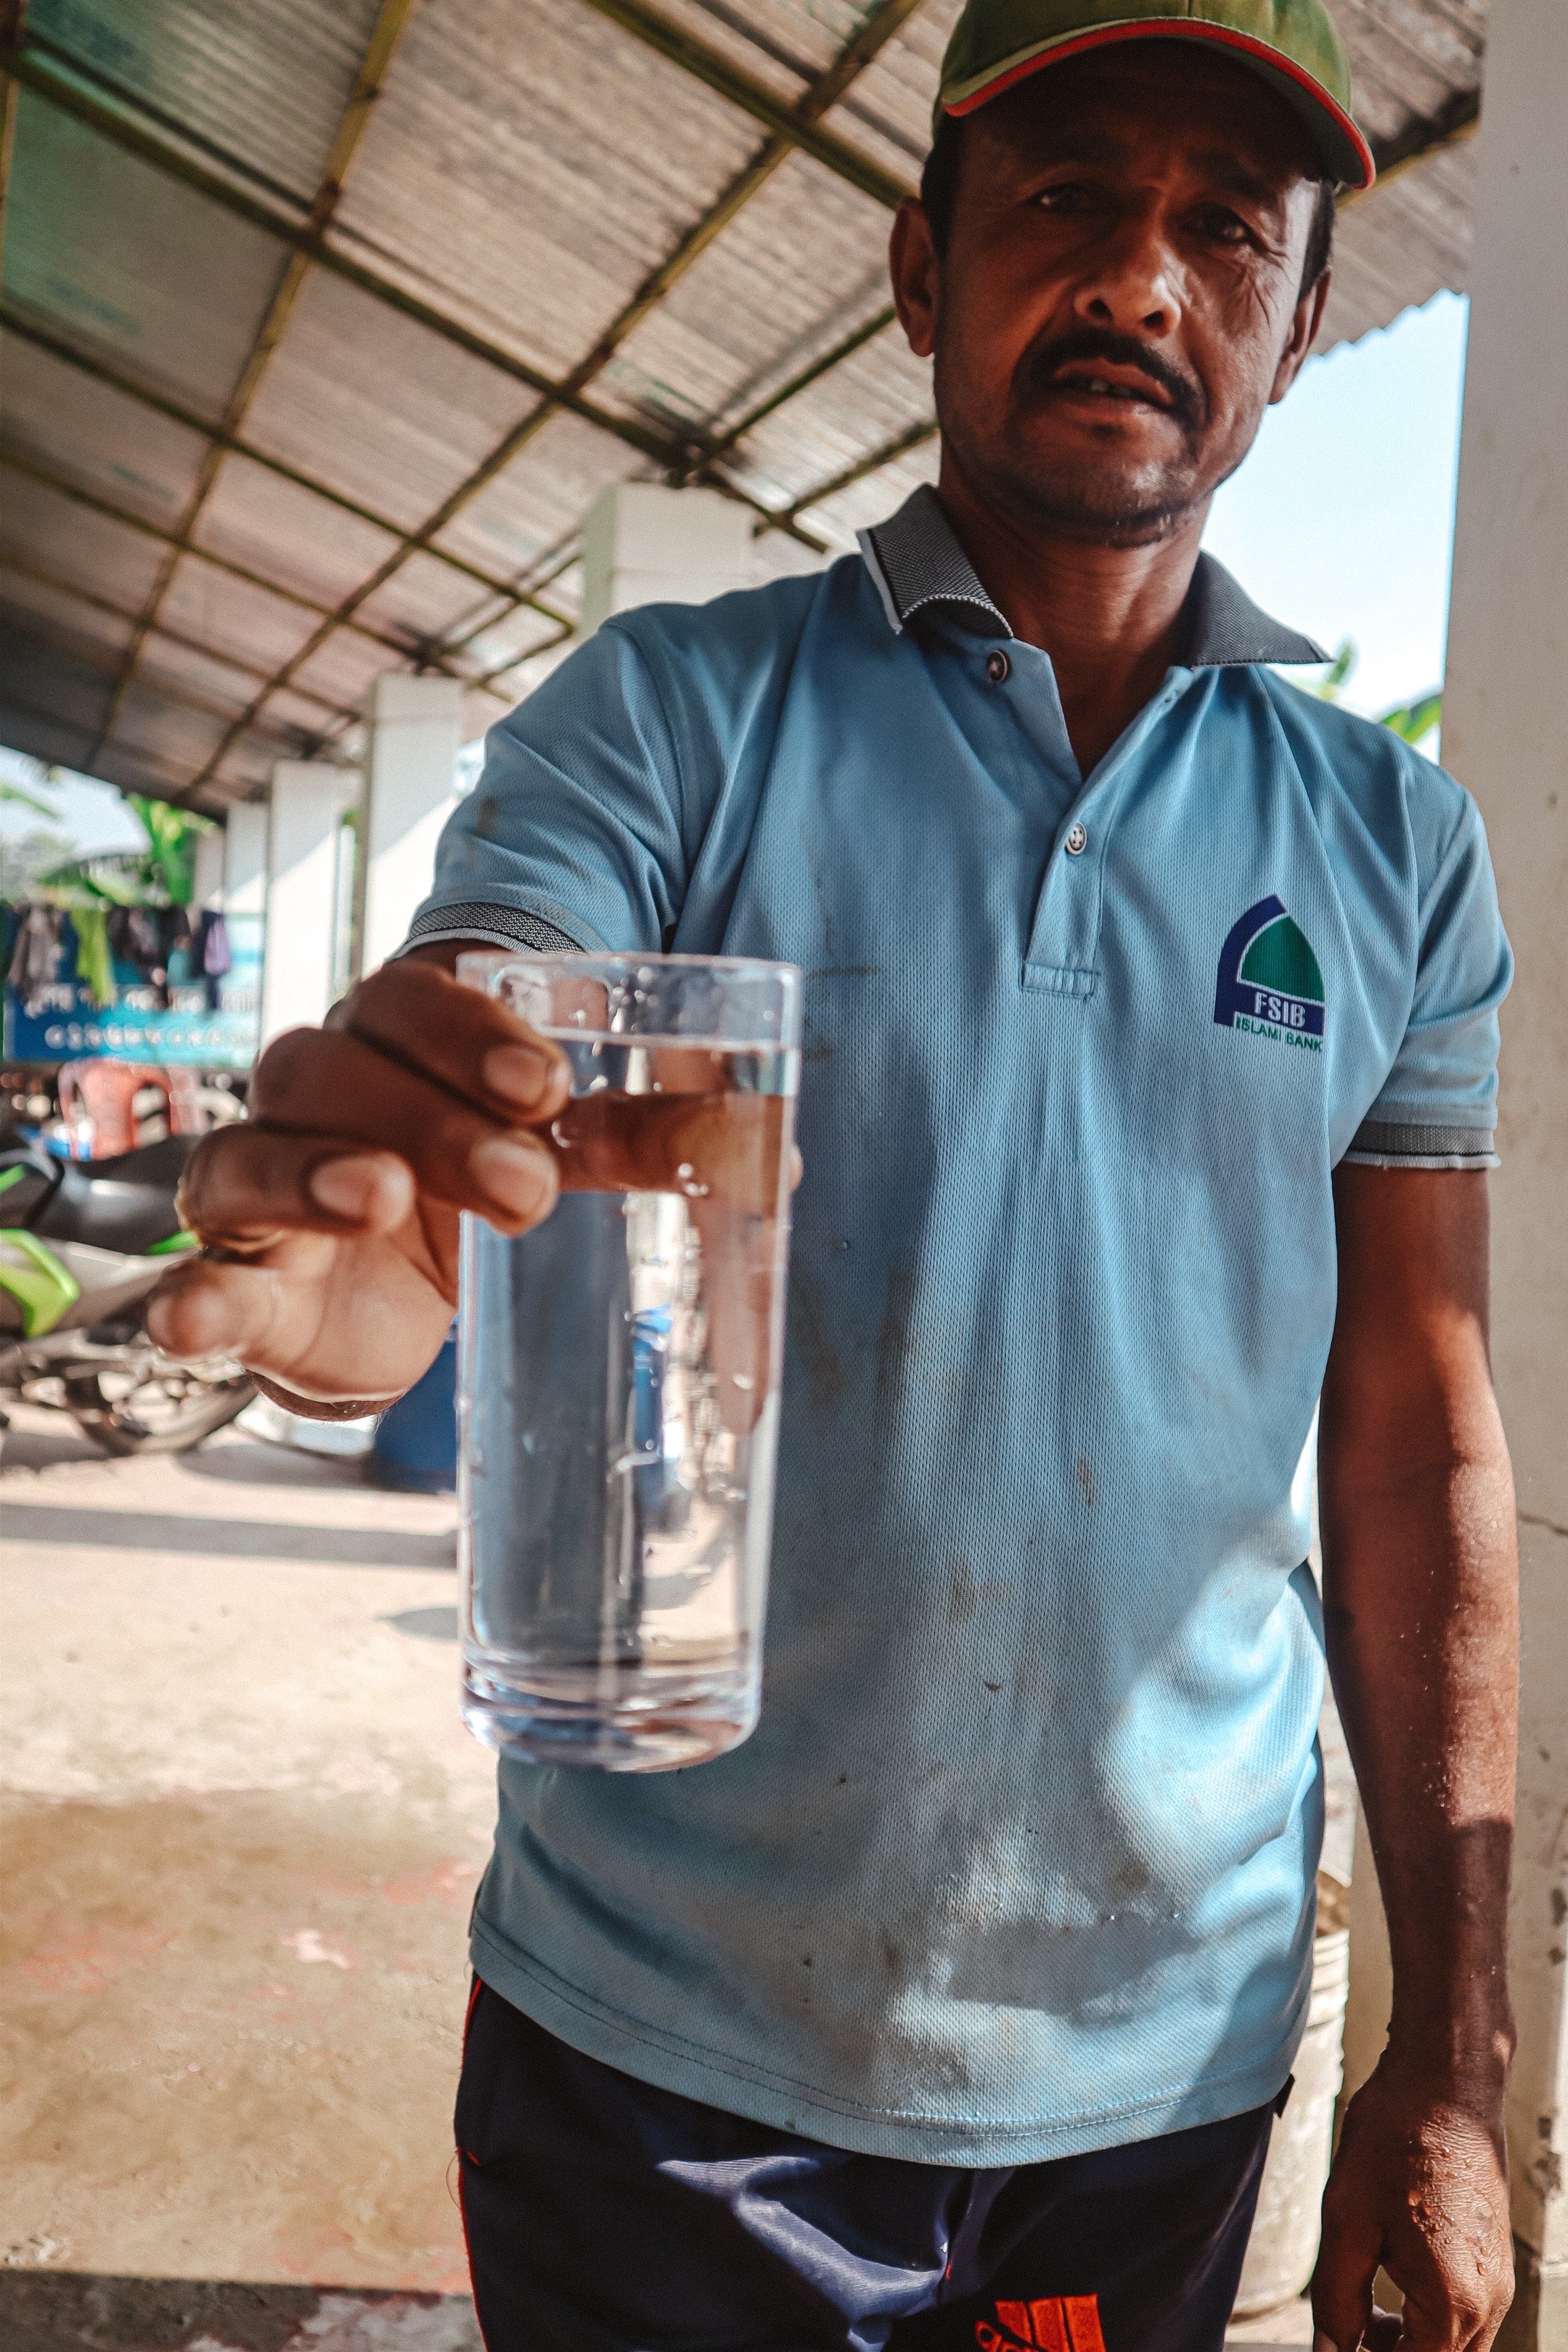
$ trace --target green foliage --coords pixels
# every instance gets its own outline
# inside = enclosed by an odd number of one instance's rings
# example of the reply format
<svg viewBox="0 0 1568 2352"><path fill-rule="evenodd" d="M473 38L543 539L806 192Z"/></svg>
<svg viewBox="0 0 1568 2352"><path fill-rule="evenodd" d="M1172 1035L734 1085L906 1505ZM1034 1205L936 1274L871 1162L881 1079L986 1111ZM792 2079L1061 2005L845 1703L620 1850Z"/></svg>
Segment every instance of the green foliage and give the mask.
<svg viewBox="0 0 1568 2352"><path fill-rule="evenodd" d="M142 824L146 839L145 849L91 858L68 860L38 878L48 890L65 899L111 905L162 903L189 905L194 895L196 849L201 835L212 829L212 821L194 812L130 792L123 796Z"/></svg>
<svg viewBox="0 0 1568 2352"><path fill-rule="evenodd" d="M22 805L52 822L58 821L58 812L49 804L24 788L7 781L0 780L0 803Z"/></svg>
<svg viewBox="0 0 1568 2352"><path fill-rule="evenodd" d="M1443 713L1443 694L1439 688L1409 704L1396 707L1382 715L1380 723L1413 745L1419 745L1440 726Z"/></svg>
<svg viewBox="0 0 1568 2352"><path fill-rule="evenodd" d="M1342 643L1325 676L1319 683L1315 690L1319 698L1332 703L1337 703L1359 660L1359 650L1353 639L1346 637Z"/></svg>
<svg viewBox="0 0 1568 2352"><path fill-rule="evenodd" d="M1378 722L1414 746L1419 746L1441 726L1444 693L1439 688L1405 704L1398 705L1381 714ZM1359 651L1352 638L1343 639L1328 670L1314 690L1321 698L1336 704L1353 674L1359 660Z"/></svg>
<svg viewBox="0 0 1568 2352"><path fill-rule="evenodd" d="M189 905L194 894L196 850L200 836L213 829L213 821L196 813L135 793L125 796L142 824L148 838L147 866L155 889L172 904Z"/></svg>

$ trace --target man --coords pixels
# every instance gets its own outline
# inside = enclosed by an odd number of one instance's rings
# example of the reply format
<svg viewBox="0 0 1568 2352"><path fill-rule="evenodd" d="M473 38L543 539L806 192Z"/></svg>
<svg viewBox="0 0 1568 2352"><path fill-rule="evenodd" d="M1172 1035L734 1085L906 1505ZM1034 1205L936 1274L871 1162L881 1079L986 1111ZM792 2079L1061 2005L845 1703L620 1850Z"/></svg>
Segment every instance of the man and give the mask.
<svg viewBox="0 0 1568 2352"><path fill-rule="evenodd" d="M1314 2288L1321 2342L1393 2341L1371 2303L1379 2262L1402 2288L1410 2347L1485 2347L1511 2292L1500 2098L1511 2037L1501 1953L1515 1736L1512 1503L1486 1360L1486 1190L1507 952L1474 804L1393 737L1300 694L1269 666L1321 658L1198 552L1207 506L1306 359L1327 298L1333 184L1371 178L1332 24L1314 0L971 0L947 54L932 161L893 231L892 276L905 333L936 365L942 478L830 571L698 609L658 607L610 623L491 738L485 778L449 828L414 951L263 1059L249 1127L208 1140L188 1180L192 1223L216 1250L172 1279L153 1314L164 1345L232 1349L289 1398L350 1412L405 1388L435 1353L452 1309L458 1209L518 1233L549 1213L557 1181L542 1131L565 1092L560 1056L447 976L461 942L779 955L805 968L808 1029L765 1701L753 1740L700 1770L640 1780L502 1765L500 1832L473 1923L477 1983L458 2119L472 2265L489 2347L1037 2347L1208 2352L1220 2344L1308 1989L1321 1799L1315 1737L1326 1638L1390 1915L1395 1983L1389 2049L1348 2116ZM1290 1489L1321 1391L1322 1612Z"/></svg>

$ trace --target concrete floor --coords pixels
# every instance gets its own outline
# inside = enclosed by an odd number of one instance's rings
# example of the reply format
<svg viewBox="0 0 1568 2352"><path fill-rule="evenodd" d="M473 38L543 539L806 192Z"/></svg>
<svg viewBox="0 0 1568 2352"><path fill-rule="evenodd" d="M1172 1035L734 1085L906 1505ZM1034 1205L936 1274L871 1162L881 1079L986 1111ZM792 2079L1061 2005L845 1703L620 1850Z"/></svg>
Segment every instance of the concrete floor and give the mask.
<svg viewBox="0 0 1568 2352"><path fill-rule="evenodd" d="M0 2104L0 2341L8 2352L468 2352L477 2347L452 2187L449 2116L466 1989L465 1921L490 1833L493 1770L458 1719L453 1505L443 1499L382 1494L356 1465L299 1455L229 1432L179 1460L104 1461L52 1415L20 1414L0 1453L5 1909L0 1952L8 2064Z"/></svg>
<svg viewBox="0 0 1568 2352"><path fill-rule="evenodd" d="M0 1863L7 1892L0 1944L5 2068L0 2099L0 2346L4 2352L479 2352L451 2178L450 2109L467 1983L464 1923L490 1837L494 1769L458 1718L453 1504L378 1491L355 1464L303 1455L229 1430L184 1458L105 1461L56 1415L20 1412L0 1448ZM1237 2329L1238 2346L1310 2344L1305 2305ZM1330 1726L1332 1845L1349 1844L1347 1776Z"/></svg>

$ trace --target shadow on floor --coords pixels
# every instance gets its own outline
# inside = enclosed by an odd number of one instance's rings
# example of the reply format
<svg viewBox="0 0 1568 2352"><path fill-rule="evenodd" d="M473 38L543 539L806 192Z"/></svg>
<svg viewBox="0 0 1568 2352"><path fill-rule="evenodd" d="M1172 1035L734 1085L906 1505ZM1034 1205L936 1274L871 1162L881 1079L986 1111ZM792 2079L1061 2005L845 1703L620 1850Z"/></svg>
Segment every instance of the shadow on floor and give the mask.
<svg viewBox="0 0 1568 2352"><path fill-rule="evenodd" d="M363 2292L303 2286L134 2279L56 2272L0 2270L0 2342L7 2352L184 2352L201 2341L209 2352L483 2352L471 2305L466 2297Z"/></svg>
<svg viewBox="0 0 1568 2352"><path fill-rule="evenodd" d="M86 1509L73 1504L35 1505L5 1500L4 1534L6 1541L58 1544L179 1554L216 1555L348 1566L441 1570L456 1567L456 1536L449 1529L425 1534L387 1529L303 1526L287 1522L200 1518L183 1514Z"/></svg>
<svg viewBox="0 0 1568 2352"><path fill-rule="evenodd" d="M437 1605L408 1610L386 1615L380 1621L404 1634L418 1639L455 1643L460 1638L457 1607Z"/></svg>
<svg viewBox="0 0 1568 2352"><path fill-rule="evenodd" d="M38 1471L66 1463L76 1464L109 1459L62 1415L57 1426L47 1429L11 1426L0 1436L0 1471Z"/></svg>
<svg viewBox="0 0 1568 2352"><path fill-rule="evenodd" d="M182 1457L182 1467L198 1475L224 1483L341 1489L377 1485L369 1453L353 1456L321 1454L288 1445L268 1443L236 1434L221 1443L208 1444Z"/></svg>

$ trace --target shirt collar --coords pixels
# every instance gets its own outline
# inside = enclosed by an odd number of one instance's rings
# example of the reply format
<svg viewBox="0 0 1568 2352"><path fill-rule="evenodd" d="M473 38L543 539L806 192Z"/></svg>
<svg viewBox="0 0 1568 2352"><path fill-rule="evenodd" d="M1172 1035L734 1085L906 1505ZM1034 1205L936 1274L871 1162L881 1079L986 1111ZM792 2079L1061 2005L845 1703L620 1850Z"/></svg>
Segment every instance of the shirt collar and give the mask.
<svg viewBox="0 0 1568 2352"><path fill-rule="evenodd" d="M898 633L926 608L942 607L977 635L1011 636L1010 624L984 590L957 539L932 487L922 484L889 520L857 534L862 555L892 629ZM1185 666L1195 668L1255 664L1316 665L1330 658L1312 639L1269 618L1256 606L1226 570L1211 556L1200 554L1188 602L1189 644Z"/></svg>

